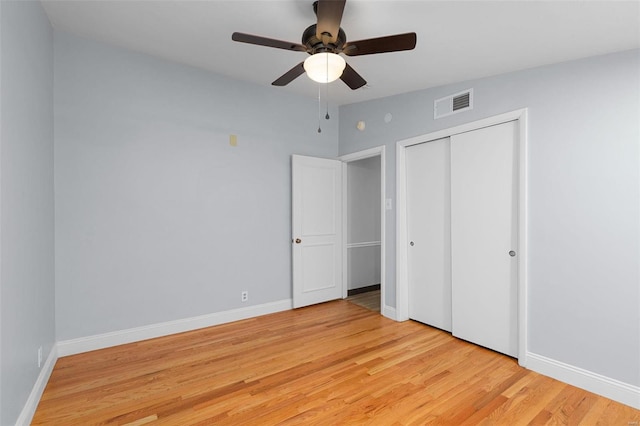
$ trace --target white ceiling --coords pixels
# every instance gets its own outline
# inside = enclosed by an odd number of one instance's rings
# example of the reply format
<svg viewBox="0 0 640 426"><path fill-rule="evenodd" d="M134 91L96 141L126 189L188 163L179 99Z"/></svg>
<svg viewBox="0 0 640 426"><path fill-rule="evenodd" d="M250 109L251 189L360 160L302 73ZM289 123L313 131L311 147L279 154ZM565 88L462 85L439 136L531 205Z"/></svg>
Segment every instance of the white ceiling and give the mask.
<svg viewBox="0 0 640 426"><path fill-rule="evenodd" d="M350 41L412 31L417 32L417 47L411 51L347 58L348 63L368 81L368 85L353 92L339 80L329 86L331 103L346 104L543 65L640 47L640 1L445 1L347 0L341 25ZM218 0L200 1L170 0L70 1L44 0L44 6L54 28L175 61L202 68L241 80L267 85L305 58L307 54L233 42L230 35L235 31L299 43L304 29L315 22L311 0ZM275 89L317 98L318 86L304 75L285 87Z"/></svg>

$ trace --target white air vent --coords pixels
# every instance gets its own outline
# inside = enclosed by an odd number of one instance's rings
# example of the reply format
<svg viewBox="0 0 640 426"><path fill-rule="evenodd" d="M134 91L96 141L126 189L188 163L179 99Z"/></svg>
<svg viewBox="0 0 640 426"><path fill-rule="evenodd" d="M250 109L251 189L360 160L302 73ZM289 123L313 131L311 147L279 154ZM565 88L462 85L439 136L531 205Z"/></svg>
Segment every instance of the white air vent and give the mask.
<svg viewBox="0 0 640 426"><path fill-rule="evenodd" d="M436 119L457 113L469 110L473 108L473 89L469 89L464 91L438 99L434 101L434 119Z"/></svg>

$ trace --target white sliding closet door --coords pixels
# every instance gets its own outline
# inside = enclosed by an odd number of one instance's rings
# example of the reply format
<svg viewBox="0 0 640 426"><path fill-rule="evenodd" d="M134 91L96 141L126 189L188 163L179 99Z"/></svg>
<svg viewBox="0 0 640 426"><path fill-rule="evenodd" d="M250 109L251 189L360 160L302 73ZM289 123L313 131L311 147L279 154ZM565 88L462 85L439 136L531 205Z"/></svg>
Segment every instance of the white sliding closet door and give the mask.
<svg viewBox="0 0 640 426"><path fill-rule="evenodd" d="M449 182L450 178L449 137L409 147L406 152L407 194L407 219L409 243L408 252L409 306L409 318L446 330L451 332L451 273L450 240L450 197Z"/></svg>
<svg viewBox="0 0 640 426"><path fill-rule="evenodd" d="M453 335L514 357L518 357L517 289L517 252L517 163L516 140L518 131L516 121L451 136L451 248L452 270L452 329Z"/></svg>

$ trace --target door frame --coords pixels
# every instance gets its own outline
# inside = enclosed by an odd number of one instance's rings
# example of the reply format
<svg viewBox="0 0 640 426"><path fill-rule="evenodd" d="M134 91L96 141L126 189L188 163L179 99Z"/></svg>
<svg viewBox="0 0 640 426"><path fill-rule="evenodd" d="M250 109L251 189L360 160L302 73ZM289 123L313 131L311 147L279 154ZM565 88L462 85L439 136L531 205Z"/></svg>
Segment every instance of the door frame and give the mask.
<svg viewBox="0 0 640 426"><path fill-rule="evenodd" d="M519 125L519 136L517 146L519 160L518 165L518 206L517 210L518 218L518 275L517 279L518 297L518 361L521 366L526 366L527 360L527 265L528 261L527 248L527 206L528 202L527 161L528 142L527 137L527 108L524 108L453 127L398 141L396 145L396 196L397 200L396 235L396 313L398 321L404 321L409 319L409 303L407 233L406 148L410 146L452 136L458 134L512 121L517 121Z"/></svg>
<svg viewBox="0 0 640 426"><path fill-rule="evenodd" d="M338 159L342 161L343 181L343 267L342 275L343 279L343 298L346 298L348 294L348 251L347 247L348 229L348 206L347 201L348 193L347 189L348 179L347 169L348 163L373 157L380 156L380 191L381 197L380 210L380 275L381 297L380 302L381 310L381 314L389 318L395 319L392 313L393 309L388 307L385 302L386 288L385 282L386 268L385 261L386 245L385 241L386 217L385 201L386 191L386 185L385 172L386 168L385 155L385 146L376 147L340 156Z"/></svg>

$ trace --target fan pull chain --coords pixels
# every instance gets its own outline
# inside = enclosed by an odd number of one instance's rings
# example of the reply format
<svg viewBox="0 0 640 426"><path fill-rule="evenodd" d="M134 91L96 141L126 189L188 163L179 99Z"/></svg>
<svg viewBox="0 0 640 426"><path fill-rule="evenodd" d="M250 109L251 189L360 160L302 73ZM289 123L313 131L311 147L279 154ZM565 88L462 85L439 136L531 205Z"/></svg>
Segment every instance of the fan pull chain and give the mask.
<svg viewBox="0 0 640 426"><path fill-rule="evenodd" d="M326 112L325 119L328 120L330 119L329 112L329 107L328 103L329 95L329 82L327 81L326 84L326 100L325 98L326 104ZM327 80L328 80L329 73L328 72L328 56L327 54L326 61L326 72Z"/></svg>
<svg viewBox="0 0 640 426"><path fill-rule="evenodd" d="M320 120L321 114L321 100L320 96L321 90L320 85L318 85L318 128L317 132L320 133L321 133L321 118Z"/></svg>

